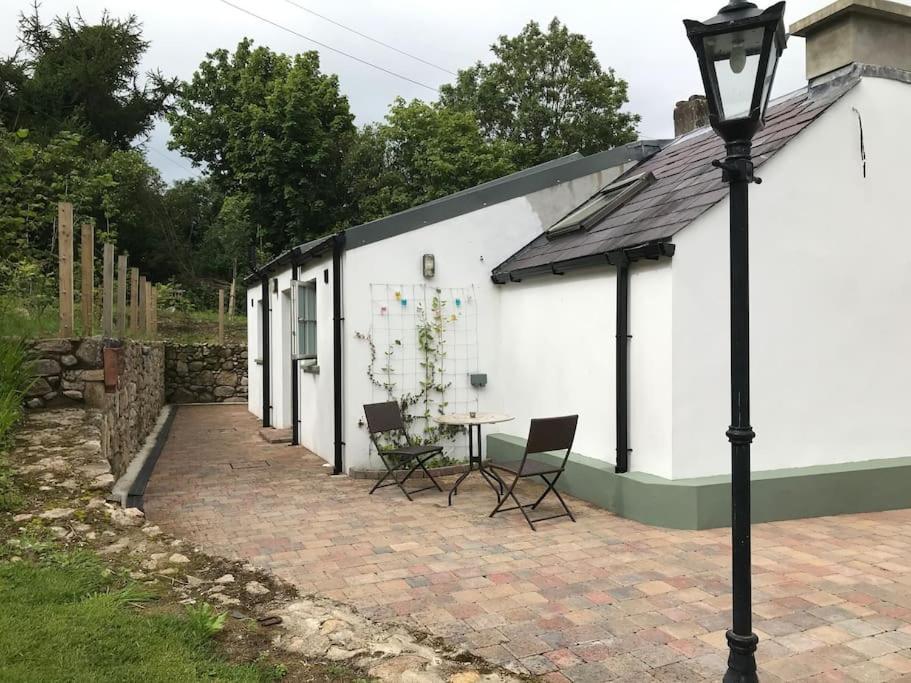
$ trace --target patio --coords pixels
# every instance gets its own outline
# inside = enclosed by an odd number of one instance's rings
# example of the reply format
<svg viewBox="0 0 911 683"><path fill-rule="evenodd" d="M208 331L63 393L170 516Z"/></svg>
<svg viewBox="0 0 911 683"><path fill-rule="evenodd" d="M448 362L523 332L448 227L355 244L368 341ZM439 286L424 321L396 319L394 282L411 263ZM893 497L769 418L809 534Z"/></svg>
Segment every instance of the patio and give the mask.
<svg viewBox="0 0 911 683"><path fill-rule="evenodd" d="M264 442L258 434L259 422L241 405L181 406L145 496L149 520L212 551L269 568L304 592L320 593L352 605L371 618L404 622L495 662L557 682L717 680L725 669L730 547L727 529L695 532L654 528L620 518L577 500L567 499L579 522L565 519L542 523L533 533L517 511L487 518L496 501L491 489L477 476L468 477L450 509L444 494L425 492L410 504L394 486L368 497L369 481L329 476L322 460L302 449ZM911 510L762 524L753 528L755 630L760 637L758 659L762 680L887 681L911 676Z"/></svg>

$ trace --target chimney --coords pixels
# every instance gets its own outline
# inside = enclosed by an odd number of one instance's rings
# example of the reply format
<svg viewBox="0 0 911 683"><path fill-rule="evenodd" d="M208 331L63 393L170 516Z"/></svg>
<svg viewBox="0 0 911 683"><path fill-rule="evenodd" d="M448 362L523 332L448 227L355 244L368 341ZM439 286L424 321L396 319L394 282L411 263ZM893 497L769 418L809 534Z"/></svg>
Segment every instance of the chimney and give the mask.
<svg viewBox="0 0 911 683"><path fill-rule="evenodd" d="M693 95L687 100L677 102L673 113L675 137L678 137L694 130L709 125L709 120L706 96L700 95Z"/></svg>
<svg viewBox="0 0 911 683"><path fill-rule="evenodd" d="M911 71L911 5L887 0L839 0L791 25L790 33L806 39L806 78L811 81L841 67L854 63Z"/></svg>

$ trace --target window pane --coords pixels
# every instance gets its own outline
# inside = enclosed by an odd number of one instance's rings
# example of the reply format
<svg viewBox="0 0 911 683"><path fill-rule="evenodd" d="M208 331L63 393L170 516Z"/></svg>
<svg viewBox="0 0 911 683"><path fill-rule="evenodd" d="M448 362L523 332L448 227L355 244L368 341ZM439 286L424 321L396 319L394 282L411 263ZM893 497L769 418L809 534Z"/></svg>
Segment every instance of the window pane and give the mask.
<svg viewBox="0 0 911 683"><path fill-rule="evenodd" d="M300 286L298 290L298 300L297 353L299 357L308 358L316 358L316 329L317 325L316 306L316 291L315 282L311 281Z"/></svg>
<svg viewBox="0 0 911 683"><path fill-rule="evenodd" d="M305 323L304 336L304 355L311 356L316 356L316 321Z"/></svg>

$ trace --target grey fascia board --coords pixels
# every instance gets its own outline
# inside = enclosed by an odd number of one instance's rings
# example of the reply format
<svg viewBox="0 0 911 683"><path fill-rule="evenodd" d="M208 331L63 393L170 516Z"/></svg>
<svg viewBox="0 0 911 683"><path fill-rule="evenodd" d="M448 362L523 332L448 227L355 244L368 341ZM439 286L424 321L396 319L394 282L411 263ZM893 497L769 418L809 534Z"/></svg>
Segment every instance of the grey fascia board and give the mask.
<svg viewBox="0 0 911 683"><path fill-rule="evenodd" d="M292 248L284 252L259 268L244 279L244 283L249 286L283 269L282 267L294 263L300 264L304 261L321 255L331 248L331 244L336 235L332 234L322 237Z"/></svg>
<svg viewBox="0 0 911 683"><path fill-rule="evenodd" d="M433 201L381 219L346 229L347 249L354 249L515 198L533 193L543 189L631 161L640 161L649 157L661 149L667 141L663 140L645 140L586 156L575 154L510 175Z"/></svg>
<svg viewBox="0 0 911 683"><path fill-rule="evenodd" d="M546 264L510 270L493 272L490 279L494 284L503 285L512 282L519 282L526 278L553 275L563 275L568 271L594 267L599 265L616 266L618 258L623 258L630 262L642 260L657 260L661 258L672 258L675 253L675 246L669 238L665 240L653 241L621 248L615 251L595 253L563 261L557 261Z"/></svg>

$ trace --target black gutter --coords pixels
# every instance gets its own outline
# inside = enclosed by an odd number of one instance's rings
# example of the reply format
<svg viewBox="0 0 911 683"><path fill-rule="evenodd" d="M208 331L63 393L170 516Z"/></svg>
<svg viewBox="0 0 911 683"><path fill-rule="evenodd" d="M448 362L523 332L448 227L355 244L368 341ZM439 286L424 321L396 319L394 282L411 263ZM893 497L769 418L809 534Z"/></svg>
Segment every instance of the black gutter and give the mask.
<svg viewBox="0 0 911 683"><path fill-rule="evenodd" d="M343 298L341 270L341 259L345 246L345 233L341 232L334 236L332 247L333 343L333 391L334 413L334 459L333 474L340 474L344 471L343 454L344 443L343 438L343 420L342 407L343 403L342 332L342 302Z"/></svg>
<svg viewBox="0 0 911 683"><path fill-rule="evenodd" d="M271 306L268 275L264 275L262 279L262 317L263 321L262 342L262 427L271 427L271 417L270 358L271 354L270 339L270 318Z"/></svg>
<svg viewBox="0 0 911 683"><path fill-rule="evenodd" d="M300 422L299 415L299 360L295 357L297 354L297 349L291 348L292 360L291 384L292 414L292 434L291 445L295 446L300 444L299 433ZM298 274L298 265L294 263L291 270L292 282L297 280ZM298 311L291 311L292 325L295 325L298 315ZM299 346L300 341L292 328L292 339L296 339Z"/></svg>
<svg viewBox="0 0 911 683"><path fill-rule="evenodd" d="M490 276L494 284L505 284L509 282L519 282L526 278L546 275L563 274L571 270L594 267L604 265L606 253L601 252L573 259L506 271L495 272ZM672 257L675 252L675 245L667 241L649 243L629 248L623 248L609 253L624 253L630 262L646 259L651 260L656 260L662 257Z"/></svg>
<svg viewBox="0 0 911 683"><path fill-rule="evenodd" d="M627 473L629 468L629 423L628 418L629 396L628 354L629 332L629 259L624 253L610 254L610 261L617 265L616 292L616 375L615 379L616 409L616 473Z"/></svg>

